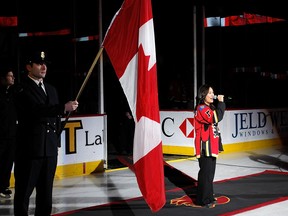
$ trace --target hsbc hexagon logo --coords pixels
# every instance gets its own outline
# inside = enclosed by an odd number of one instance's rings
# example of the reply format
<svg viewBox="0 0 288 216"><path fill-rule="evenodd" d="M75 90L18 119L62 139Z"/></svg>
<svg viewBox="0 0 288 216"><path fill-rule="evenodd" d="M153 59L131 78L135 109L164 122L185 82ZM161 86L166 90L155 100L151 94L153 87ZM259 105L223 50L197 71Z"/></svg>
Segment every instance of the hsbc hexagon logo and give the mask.
<svg viewBox="0 0 288 216"><path fill-rule="evenodd" d="M182 132L183 133L185 137L190 138L194 138L194 118L186 118L181 124L179 127Z"/></svg>

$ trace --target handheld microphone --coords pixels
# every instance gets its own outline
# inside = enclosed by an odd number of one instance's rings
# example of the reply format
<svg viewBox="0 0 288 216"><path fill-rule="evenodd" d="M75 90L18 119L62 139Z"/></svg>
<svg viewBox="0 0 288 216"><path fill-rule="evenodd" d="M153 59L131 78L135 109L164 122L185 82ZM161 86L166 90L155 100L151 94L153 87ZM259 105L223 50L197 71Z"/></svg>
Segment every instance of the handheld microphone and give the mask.
<svg viewBox="0 0 288 216"><path fill-rule="evenodd" d="M225 99L230 100L232 100L232 97L228 96L227 98L224 96L224 101ZM214 95L213 99L218 99L218 95Z"/></svg>

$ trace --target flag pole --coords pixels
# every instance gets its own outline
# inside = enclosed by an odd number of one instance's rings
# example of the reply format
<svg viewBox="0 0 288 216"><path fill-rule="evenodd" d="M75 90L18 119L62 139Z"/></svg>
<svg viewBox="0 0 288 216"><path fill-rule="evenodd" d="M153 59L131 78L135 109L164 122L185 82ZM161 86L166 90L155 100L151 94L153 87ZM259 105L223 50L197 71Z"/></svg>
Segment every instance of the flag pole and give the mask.
<svg viewBox="0 0 288 216"><path fill-rule="evenodd" d="M79 101L78 100L84 89L90 77L97 62L103 51L104 47L102 45L99 50L86 76L77 95L75 99L75 101ZM60 131L60 135L63 130L71 114L71 110L66 116L65 120L62 125L62 127Z"/></svg>
<svg viewBox="0 0 288 216"><path fill-rule="evenodd" d="M99 58L103 51L103 47L101 47L98 52L88 72L86 77L85 78L84 82L83 82L81 87L75 99L76 101L78 100L86 85L89 79L90 75L91 75L94 68Z"/></svg>

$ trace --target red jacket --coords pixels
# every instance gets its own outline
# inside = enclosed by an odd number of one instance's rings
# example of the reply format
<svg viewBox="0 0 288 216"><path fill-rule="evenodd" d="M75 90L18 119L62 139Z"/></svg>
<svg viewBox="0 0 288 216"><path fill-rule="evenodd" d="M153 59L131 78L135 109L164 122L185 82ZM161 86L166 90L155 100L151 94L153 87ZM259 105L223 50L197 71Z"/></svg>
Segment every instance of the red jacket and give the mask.
<svg viewBox="0 0 288 216"><path fill-rule="evenodd" d="M217 157L220 151L224 151L223 150L221 139L221 135L218 128L218 124L223 118L226 106L224 102L218 102L217 107L215 110L205 104L199 104L196 109L194 118L195 120L195 132L196 130L195 145L196 157L199 158L201 157L201 153L207 155L205 156L210 156Z"/></svg>

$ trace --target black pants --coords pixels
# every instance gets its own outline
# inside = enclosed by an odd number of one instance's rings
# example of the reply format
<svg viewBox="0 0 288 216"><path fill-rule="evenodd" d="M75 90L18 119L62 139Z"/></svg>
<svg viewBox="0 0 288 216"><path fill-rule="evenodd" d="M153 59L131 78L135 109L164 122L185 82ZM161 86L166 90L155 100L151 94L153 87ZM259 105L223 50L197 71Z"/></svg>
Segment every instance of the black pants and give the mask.
<svg viewBox="0 0 288 216"><path fill-rule="evenodd" d="M14 208L14 216L28 216L29 204L29 199L35 187L36 189L36 201L35 216L50 216L52 209L52 199L53 183L56 169L57 165L57 156L52 157L48 157L33 159L17 159L16 157L14 173L15 177L15 185Z"/></svg>
<svg viewBox="0 0 288 216"><path fill-rule="evenodd" d="M214 201L214 195L213 182L215 174L216 164L216 158L214 157L207 157L202 155L198 160L200 169L198 173L198 184L197 188L196 201L197 205L205 205L210 203Z"/></svg>
<svg viewBox="0 0 288 216"><path fill-rule="evenodd" d="M0 191L2 191L10 187L10 182L12 167L13 169L14 156L15 148L14 150L15 143L15 139L5 139L5 141L2 137L0 141Z"/></svg>

